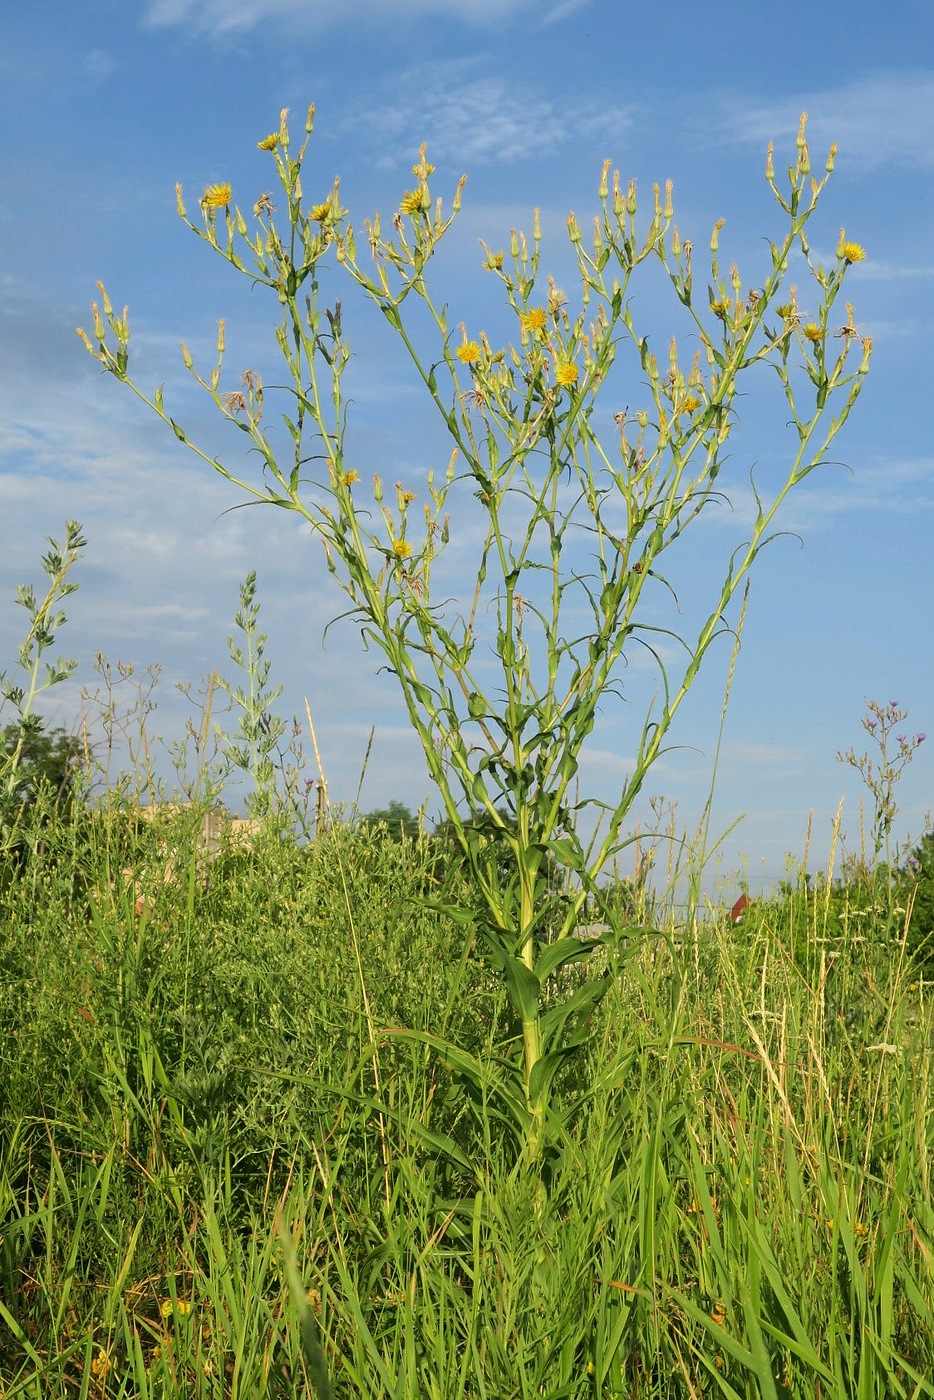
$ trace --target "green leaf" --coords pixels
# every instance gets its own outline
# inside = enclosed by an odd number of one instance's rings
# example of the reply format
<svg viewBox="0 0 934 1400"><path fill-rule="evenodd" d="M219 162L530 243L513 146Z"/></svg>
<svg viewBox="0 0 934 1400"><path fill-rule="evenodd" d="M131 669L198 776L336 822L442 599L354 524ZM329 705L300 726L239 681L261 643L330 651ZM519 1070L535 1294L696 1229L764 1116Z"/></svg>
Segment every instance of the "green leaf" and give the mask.
<svg viewBox="0 0 934 1400"><path fill-rule="evenodd" d="M537 1019L541 994L541 983L539 979L521 959L507 954L502 954L500 964L507 987L510 1001L517 1014L523 1022L530 1022Z"/></svg>
<svg viewBox="0 0 934 1400"><path fill-rule="evenodd" d="M563 938L547 944L543 947L535 964L535 974L542 985L555 970L565 967L590 956L596 944L596 939Z"/></svg>
<svg viewBox="0 0 934 1400"><path fill-rule="evenodd" d="M544 1041L555 1039L563 1032L568 1021L572 1019L582 1021L600 1001L608 989L609 983L608 978L602 977L598 979L591 979L577 987L563 1002L549 1008L540 1018L541 1032Z"/></svg>
<svg viewBox="0 0 934 1400"><path fill-rule="evenodd" d="M533 1066L529 1079L529 1097L533 1107L537 1107L548 1100L552 1084L556 1074L562 1066L577 1049L577 1045L563 1047L559 1050L543 1054Z"/></svg>

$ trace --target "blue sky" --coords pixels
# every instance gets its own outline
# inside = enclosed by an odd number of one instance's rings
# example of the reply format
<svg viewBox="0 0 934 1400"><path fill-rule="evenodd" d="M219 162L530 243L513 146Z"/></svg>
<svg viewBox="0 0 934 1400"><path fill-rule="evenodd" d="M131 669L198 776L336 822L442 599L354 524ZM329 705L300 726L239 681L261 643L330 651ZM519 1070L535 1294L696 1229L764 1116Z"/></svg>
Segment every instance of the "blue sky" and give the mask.
<svg viewBox="0 0 934 1400"><path fill-rule="evenodd" d="M317 112L305 192L323 199L337 173L354 221L396 208L423 140L446 191L467 172L464 207L439 266L453 321L497 315L482 278L480 238L497 248L540 207L545 236L543 267L567 273L566 213L590 220L605 157L645 191L671 177L679 228L704 248L714 220L725 217L721 256L753 271L782 225L763 178L766 143L774 139L778 169L793 158L798 117L806 110L815 168L835 140L840 154L811 242L831 260L841 225L868 250L846 285L860 328L874 338L873 372L828 466L803 485L781 521L790 533L762 556L753 584L720 760L714 826L744 818L724 846L724 872L745 864L753 889L782 876L786 853L801 856L812 810L811 867L826 860L833 816L842 797L848 848L858 849L860 782L835 755L862 740L864 698L897 699L912 712L906 730L934 730L934 654L931 626L934 459L930 443L930 337L934 314L934 15L927 0L902 0L896 18L867 5L717 0L712 5L635 6L616 0L147 0L37 0L0 18L0 598L0 655L8 665L21 630L14 585L35 576L43 539L77 516L90 540L60 650L79 659L78 677L49 697L55 722L76 725L98 653L139 667L163 666L153 732L178 737L192 711L175 684L232 669L225 652L241 579L255 567L274 678L284 683L283 714L314 712L332 798L353 798L372 726L377 729L360 805L434 802L395 690L349 624L322 633L343 605L306 530L280 511L230 511L237 498L86 356L75 334L102 279L117 306L129 303L138 380L185 409L185 423L243 466L241 444L222 434L187 386L177 347L182 338L207 361L221 315L242 362L268 355L275 311L191 236L175 215L174 182L181 181L192 209L206 184L229 179L244 210L271 184L269 158L255 148L288 106L299 131L310 100ZM448 452L406 369L346 290L347 316L358 314L353 422L361 475L443 469ZM708 792L729 653L721 648L681 714L668 753L645 790L677 804L679 826L692 829ZM751 463L785 460L782 414L766 396L743 411L729 519L697 543L715 562L742 535ZM640 711L606 707L581 784L608 798L625 778ZM934 739L920 750L901 787L898 837L920 834L933 794Z"/></svg>

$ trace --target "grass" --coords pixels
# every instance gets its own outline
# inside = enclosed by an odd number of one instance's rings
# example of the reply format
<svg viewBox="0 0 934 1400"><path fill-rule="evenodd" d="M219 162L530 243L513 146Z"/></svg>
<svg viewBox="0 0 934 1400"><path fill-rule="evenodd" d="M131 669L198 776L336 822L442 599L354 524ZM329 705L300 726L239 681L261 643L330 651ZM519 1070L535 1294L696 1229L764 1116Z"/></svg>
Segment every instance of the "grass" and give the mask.
<svg viewBox="0 0 934 1400"><path fill-rule="evenodd" d="M192 821L179 814L169 834L110 817L61 816L44 830L44 843L0 892L0 1396L12 1397L385 1397L394 1400L526 1400L530 1397L917 1397L934 1395L931 1019L927 989L881 914L842 917L823 886L752 906L739 926L713 913L690 935L670 924L631 943L593 1020L594 1038L556 1081L556 1109L574 1103L538 1173L522 1162L497 1097L497 1067L518 1034L500 988L465 946L464 927L432 903L438 856L427 841L394 841L377 828L336 828L302 850L272 834L256 849L226 849L204 883ZM164 880L167 838L175 850L174 879Z"/></svg>

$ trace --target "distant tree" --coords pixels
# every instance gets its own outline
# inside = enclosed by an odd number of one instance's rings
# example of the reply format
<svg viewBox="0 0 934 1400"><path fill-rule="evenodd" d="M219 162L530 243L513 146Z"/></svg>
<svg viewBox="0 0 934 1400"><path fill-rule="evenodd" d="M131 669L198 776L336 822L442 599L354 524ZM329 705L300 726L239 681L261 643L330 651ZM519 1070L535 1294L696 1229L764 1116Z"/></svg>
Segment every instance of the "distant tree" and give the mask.
<svg viewBox="0 0 934 1400"><path fill-rule="evenodd" d="M33 714L6 726L0 733L0 881L5 880L24 865L30 853L46 852L50 816L72 810L79 790L77 781L82 750L80 741L61 727L45 732L39 717Z"/></svg>
<svg viewBox="0 0 934 1400"><path fill-rule="evenodd" d="M461 831L466 835L468 842L484 842L495 854L495 861L487 864L488 873L494 874L499 886L493 898L504 908L517 897L519 873L515 849L509 838L516 825L514 816L501 806L497 811L499 821L494 821L486 812L476 812L456 825L448 819L436 824L433 836L437 851L434 874L436 881L442 884L459 881L472 885L478 914L489 912L490 898L479 889L471 875L471 863L463 849ZM558 908L565 887L564 874L551 854L545 852L539 872L539 892Z"/></svg>
<svg viewBox="0 0 934 1400"><path fill-rule="evenodd" d="M934 832L927 832L903 862L898 879L899 903L911 908L908 942L911 951L927 961L934 962Z"/></svg>
<svg viewBox="0 0 934 1400"><path fill-rule="evenodd" d="M82 748L80 740L61 726L46 732L39 717L31 714L20 722L6 725L0 738L0 772L3 776L2 790L4 807L9 810L34 806L42 794L58 803L73 795L76 777L79 771Z"/></svg>
<svg viewBox="0 0 934 1400"><path fill-rule="evenodd" d="M392 800L386 808L379 808L365 814L360 818L360 824L368 828L385 827L394 841L401 841L405 839L414 840L418 838L420 831L420 823L418 817L414 815L406 805L397 800Z"/></svg>

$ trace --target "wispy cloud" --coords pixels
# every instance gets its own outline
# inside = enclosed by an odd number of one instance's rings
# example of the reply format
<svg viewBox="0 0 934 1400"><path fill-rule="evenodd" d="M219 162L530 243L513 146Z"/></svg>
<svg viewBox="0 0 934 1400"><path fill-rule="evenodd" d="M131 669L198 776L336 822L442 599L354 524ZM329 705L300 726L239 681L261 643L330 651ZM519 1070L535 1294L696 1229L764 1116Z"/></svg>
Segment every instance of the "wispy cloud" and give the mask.
<svg viewBox="0 0 934 1400"><path fill-rule="evenodd" d="M907 281L917 281L934 277L934 263L923 266L902 265L889 261L872 258L861 270L861 277L868 281L886 282Z"/></svg>
<svg viewBox="0 0 934 1400"><path fill-rule="evenodd" d="M898 166L927 170L934 168L934 73L921 71L878 74L825 91L806 91L765 104L727 98L719 125L720 134L730 140L762 146L772 139L784 145L795 132L802 112L808 112L808 132L815 168L819 168L831 143L838 143L838 167L846 171Z"/></svg>
<svg viewBox="0 0 934 1400"><path fill-rule="evenodd" d="M503 75L483 72L481 59L467 58L443 64L411 69L391 90L419 91L417 119L410 104L388 99L346 122L344 130L367 134L368 142L384 165L397 164L399 152L415 150L427 131L431 133L431 155L447 160L455 159L465 167L493 161L514 162L545 157L583 137L618 142L620 134L632 125L634 110L631 106L585 100L571 93L564 105L528 84Z"/></svg>
<svg viewBox="0 0 934 1400"><path fill-rule="evenodd" d="M114 71L115 63L112 55L102 50L96 49L87 53L80 63L80 70L83 75L96 83L104 82Z"/></svg>
<svg viewBox="0 0 934 1400"><path fill-rule="evenodd" d="M189 27L197 32L221 35L249 31L269 22L282 23L305 30L332 23L393 23L431 18L448 18L479 26L499 24L524 12L535 14L538 8L535 0L395 0L391 7L381 0L301 0L150 0L146 13L146 22L153 27ZM587 4L590 0L564 0L549 10L540 21L545 24L556 22Z"/></svg>
<svg viewBox="0 0 934 1400"><path fill-rule="evenodd" d="M793 491L784 504L777 522L778 528L804 537L832 522L857 513L916 516L934 508L934 460L926 457L901 460L877 461L842 471L833 462L817 469L807 482ZM711 510L702 518L708 531L752 529L758 510L756 495L746 480L730 480L726 488L730 507L717 511Z"/></svg>

